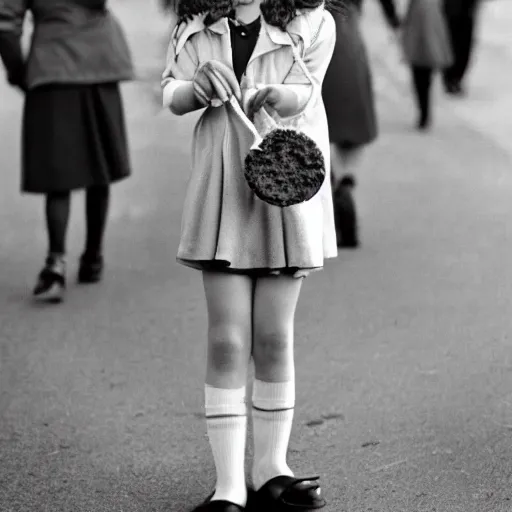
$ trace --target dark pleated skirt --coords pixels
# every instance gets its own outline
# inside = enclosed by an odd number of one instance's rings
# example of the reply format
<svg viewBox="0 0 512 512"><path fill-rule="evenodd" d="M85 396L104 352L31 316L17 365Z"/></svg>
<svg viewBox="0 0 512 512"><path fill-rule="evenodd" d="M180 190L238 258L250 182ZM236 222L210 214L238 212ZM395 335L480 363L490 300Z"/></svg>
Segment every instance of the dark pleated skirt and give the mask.
<svg viewBox="0 0 512 512"><path fill-rule="evenodd" d="M427 67L438 69L444 69L453 63L452 49L445 17L442 8L441 0L411 0L403 28L403 40L404 52L407 60L411 65Z"/></svg>
<svg viewBox="0 0 512 512"><path fill-rule="evenodd" d="M24 111L22 142L22 191L28 193L45 193L68 191L109 184L123 179L130 175L130 166L123 106L118 83L88 85L69 85L53 84L41 86L29 91L26 96Z"/></svg>
<svg viewBox="0 0 512 512"><path fill-rule="evenodd" d="M356 6L348 5L346 13L334 14L336 25L337 39L334 53L323 84L323 96L327 114L331 142L337 143L343 146L357 146L367 144L373 141L377 135L377 126L372 79L366 48L359 26L359 12Z"/></svg>

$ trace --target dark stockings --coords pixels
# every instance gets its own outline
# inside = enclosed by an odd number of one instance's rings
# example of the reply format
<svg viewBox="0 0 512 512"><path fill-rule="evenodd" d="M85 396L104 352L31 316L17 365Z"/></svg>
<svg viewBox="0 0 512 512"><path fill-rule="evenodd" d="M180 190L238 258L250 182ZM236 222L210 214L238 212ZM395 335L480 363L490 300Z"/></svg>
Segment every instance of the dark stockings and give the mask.
<svg viewBox="0 0 512 512"><path fill-rule="evenodd" d="M426 128L430 123L430 105L431 89L433 73L433 69L429 67L412 66L412 75L415 95L420 114L418 126L420 128Z"/></svg>
<svg viewBox="0 0 512 512"><path fill-rule="evenodd" d="M110 194L110 190L107 185L102 187L92 187L87 190L86 197L86 242L84 254L86 258L94 260L101 256L103 249L103 241L108 213Z"/></svg>
<svg viewBox="0 0 512 512"><path fill-rule="evenodd" d="M49 241L49 253L55 255L64 255L66 251L66 237L70 211L70 192L54 192L46 195L46 218Z"/></svg>
<svg viewBox="0 0 512 512"><path fill-rule="evenodd" d="M103 248L103 240L108 212L110 193L109 186L89 187L86 192L86 240L84 254L87 258L96 259L101 255ZM70 212L71 196L70 192L52 192L46 196L46 217L49 242L49 253L55 255L64 255L66 251L66 238Z"/></svg>
<svg viewBox="0 0 512 512"><path fill-rule="evenodd" d="M463 79L469 65L474 44L474 18L471 16L461 16L459 17L448 17L448 25L454 56L454 62L451 67L445 70L444 75L444 80L447 86L452 85L459 85Z"/></svg>

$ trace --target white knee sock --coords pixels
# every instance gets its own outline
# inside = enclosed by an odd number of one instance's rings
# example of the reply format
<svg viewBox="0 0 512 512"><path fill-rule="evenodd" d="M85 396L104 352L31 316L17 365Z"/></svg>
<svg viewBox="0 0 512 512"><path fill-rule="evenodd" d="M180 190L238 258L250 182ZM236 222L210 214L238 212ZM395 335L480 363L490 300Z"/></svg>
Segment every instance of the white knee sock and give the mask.
<svg viewBox="0 0 512 512"><path fill-rule="evenodd" d="M276 383L271 383L255 380L253 391L253 407L252 411L254 436L254 458L252 476L254 486L257 491L267 482L274 477L284 475L293 477L293 473L289 468L286 461L289 441L292 428L295 400L295 381Z"/></svg>
<svg viewBox="0 0 512 512"><path fill-rule="evenodd" d="M245 478L245 456L247 421L246 388L236 389L220 389L205 385L205 405L207 424L207 431L216 469L217 480L215 494L211 500L225 500L245 507L247 500L247 488Z"/></svg>

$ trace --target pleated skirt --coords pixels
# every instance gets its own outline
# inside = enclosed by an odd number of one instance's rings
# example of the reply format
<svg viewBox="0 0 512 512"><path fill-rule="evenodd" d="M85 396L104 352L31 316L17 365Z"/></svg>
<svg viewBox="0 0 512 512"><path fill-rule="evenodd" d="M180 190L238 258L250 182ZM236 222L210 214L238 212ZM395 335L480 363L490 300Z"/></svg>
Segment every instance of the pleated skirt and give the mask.
<svg viewBox="0 0 512 512"><path fill-rule="evenodd" d="M411 65L441 69L448 67L453 61L453 55L447 27L440 0L411 0L403 29L403 45L405 57Z"/></svg>
<svg viewBox="0 0 512 512"><path fill-rule="evenodd" d="M124 179L130 175L130 163L123 107L120 91L117 83L89 85L72 85L50 84L35 88L27 93L24 107L22 141L22 169L21 188L23 192L45 194L105 185Z"/></svg>

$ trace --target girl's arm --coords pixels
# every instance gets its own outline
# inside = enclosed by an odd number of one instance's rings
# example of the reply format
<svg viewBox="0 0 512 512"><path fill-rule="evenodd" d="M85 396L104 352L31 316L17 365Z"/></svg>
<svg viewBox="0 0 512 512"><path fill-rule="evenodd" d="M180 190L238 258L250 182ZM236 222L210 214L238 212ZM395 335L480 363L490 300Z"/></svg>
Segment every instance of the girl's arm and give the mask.
<svg viewBox="0 0 512 512"><path fill-rule="evenodd" d="M197 99L194 89L193 81L183 80L171 80L163 83L163 103L164 107L169 108L173 114L180 116L200 109L205 107Z"/></svg>
<svg viewBox="0 0 512 512"><path fill-rule="evenodd" d="M167 65L163 75L162 85L163 93L163 106L170 109L175 115L182 115L205 107L198 100L195 94L193 82L194 77L199 65L199 61L193 45L191 41L187 41L177 56L176 53L176 43L177 39L176 34L180 27L175 27L169 48L167 58Z"/></svg>
<svg viewBox="0 0 512 512"><path fill-rule="evenodd" d="M8 82L12 85L25 90L25 61L22 50L21 39L25 15L28 8L27 0L0 0L0 56L6 69Z"/></svg>

